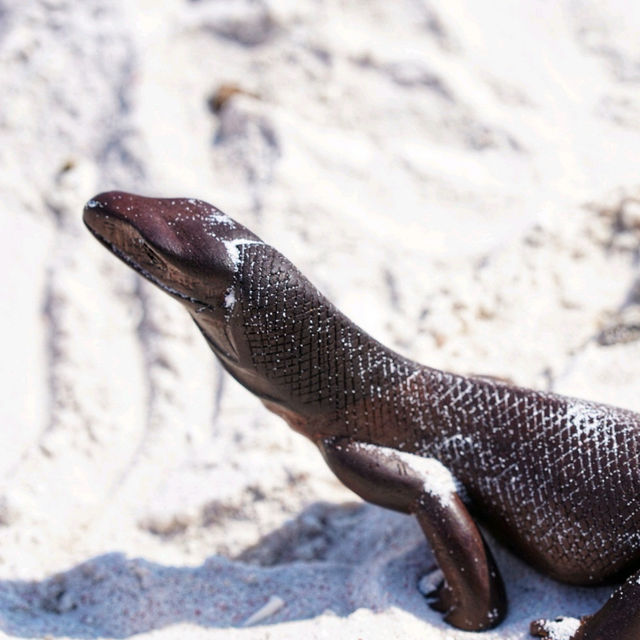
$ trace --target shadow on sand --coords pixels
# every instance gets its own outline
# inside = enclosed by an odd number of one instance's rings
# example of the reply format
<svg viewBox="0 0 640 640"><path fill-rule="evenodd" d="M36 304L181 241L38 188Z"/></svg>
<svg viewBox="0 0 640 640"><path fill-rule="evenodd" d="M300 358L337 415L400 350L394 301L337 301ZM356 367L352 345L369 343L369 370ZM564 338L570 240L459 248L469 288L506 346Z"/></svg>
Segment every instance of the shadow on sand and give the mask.
<svg viewBox="0 0 640 640"><path fill-rule="evenodd" d="M313 618L328 610L344 617L360 607L368 607L378 610L394 605L415 611L416 615L437 617L425 605L416 588L418 578L434 565L417 526L409 518L367 505L331 505L316 503L234 560L214 555L198 567L170 567L115 552L96 557L42 581L0 581L0 630L16 637L63 636L77 638L124 637L180 623L188 623L217 628L242 627L271 600L269 611L258 615L260 625Z"/></svg>

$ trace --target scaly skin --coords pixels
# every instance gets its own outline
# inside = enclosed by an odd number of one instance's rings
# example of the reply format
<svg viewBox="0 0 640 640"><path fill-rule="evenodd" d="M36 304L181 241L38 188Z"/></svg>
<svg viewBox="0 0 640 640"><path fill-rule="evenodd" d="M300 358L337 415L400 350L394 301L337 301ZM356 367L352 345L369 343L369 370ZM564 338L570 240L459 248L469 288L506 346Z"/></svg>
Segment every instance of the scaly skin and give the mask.
<svg viewBox="0 0 640 640"><path fill-rule="evenodd" d="M463 488L466 507L527 561L554 578L576 584L593 584L623 575L640 563L640 416L633 412L481 378L470 378L440 371L410 361L380 344L347 319L280 253L206 202L183 199L153 199L116 192L98 195L85 206L84 220L95 236L120 258L184 305L227 371L287 422L318 445L337 475L360 495L379 504L417 515L432 546L454 544L441 540L452 532L471 565L488 556L481 583L454 585L456 567L450 567L438 597L451 622L462 628L481 629L495 625L506 611L498 573L480 534L469 537L474 525L460 501L454 518L445 503L447 517L452 518L448 531L433 531L434 503L424 477L409 464L390 480L385 461L354 447L364 444L440 462ZM607 622L606 611L591 632L587 621L571 638L637 640L630 622L628 631ZM635 595L629 595L621 606L629 619L640 618ZM531 630L542 637L554 637L550 626L537 622ZM470 604L470 596L483 590L483 603Z"/></svg>

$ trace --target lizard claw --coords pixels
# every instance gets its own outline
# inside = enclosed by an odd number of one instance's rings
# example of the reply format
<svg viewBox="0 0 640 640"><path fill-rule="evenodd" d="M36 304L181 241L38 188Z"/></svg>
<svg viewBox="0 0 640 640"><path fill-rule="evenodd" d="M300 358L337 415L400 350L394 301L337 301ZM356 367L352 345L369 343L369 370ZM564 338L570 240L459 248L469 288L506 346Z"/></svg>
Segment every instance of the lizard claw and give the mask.
<svg viewBox="0 0 640 640"><path fill-rule="evenodd" d="M440 569L436 569L421 578L418 584L418 589L426 599L429 606L436 611L443 613L447 612L452 604L450 592L445 582L443 573Z"/></svg>
<svg viewBox="0 0 640 640"><path fill-rule="evenodd" d="M530 632L532 636L554 640L579 640L577 633L582 625L582 621L578 619L569 617L559 617L554 620L547 620L541 619L533 621L530 626Z"/></svg>
<svg viewBox="0 0 640 640"><path fill-rule="evenodd" d="M418 584L418 588L427 601L428 606L432 609L443 614L444 620L456 627L462 629L475 631L492 628L501 621L504 616L505 611L497 606L483 614L478 615L478 610L472 606L466 606L462 603L456 601L454 593L447 583L441 570L437 569L422 577Z"/></svg>

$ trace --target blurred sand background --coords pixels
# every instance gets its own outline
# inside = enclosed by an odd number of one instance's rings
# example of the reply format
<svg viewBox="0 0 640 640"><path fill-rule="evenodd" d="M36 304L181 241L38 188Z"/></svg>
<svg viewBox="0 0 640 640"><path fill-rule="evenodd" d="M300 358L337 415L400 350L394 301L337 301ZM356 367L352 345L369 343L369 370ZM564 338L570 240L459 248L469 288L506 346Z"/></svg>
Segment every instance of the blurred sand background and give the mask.
<svg viewBox="0 0 640 640"><path fill-rule="evenodd" d="M434 563L414 520L361 503L332 477L316 450L222 372L182 308L110 256L81 226L81 206L96 192L114 188L154 195L199 197L212 202L281 250L336 304L374 336L411 358L445 369L510 377L518 383L640 409L640 10L632 2L569 0L559 2L266 0L39 0L0 0L0 252L4 297L0 319L3 361L0 443L0 629L3 637L246 639L527 639L530 618L587 614L605 600L609 591L566 588L538 575L497 546L496 553L510 596L510 615L500 628L479 636L453 630L425 605L415 585Z"/></svg>

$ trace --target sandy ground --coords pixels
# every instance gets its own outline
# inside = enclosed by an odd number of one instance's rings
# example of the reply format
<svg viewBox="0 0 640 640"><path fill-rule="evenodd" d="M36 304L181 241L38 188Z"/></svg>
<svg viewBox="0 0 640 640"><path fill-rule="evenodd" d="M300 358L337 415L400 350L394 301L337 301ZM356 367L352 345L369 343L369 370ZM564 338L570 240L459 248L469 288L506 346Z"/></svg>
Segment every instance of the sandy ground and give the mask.
<svg viewBox="0 0 640 640"><path fill-rule="evenodd" d="M414 359L449 370L506 376L524 384L640 409L640 281L638 275L640 225L640 12L631 3L572 0L557 2L262 0L1 1L0 6L0 256L5 294L0 320L3 358L0 446L0 627L3 637L249 639L526 639L529 619L591 612L608 596L608 589L575 589L544 579L493 543L509 592L511 613L499 629L478 636L453 630L425 605L415 585L434 563L413 519L362 504L333 478L315 450L221 371L183 309L104 252L80 224L82 204L97 191L115 188L153 195L201 197L216 204L286 254L341 308L374 336ZM216 113L210 107L224 87L238 90Z"/></svg>

